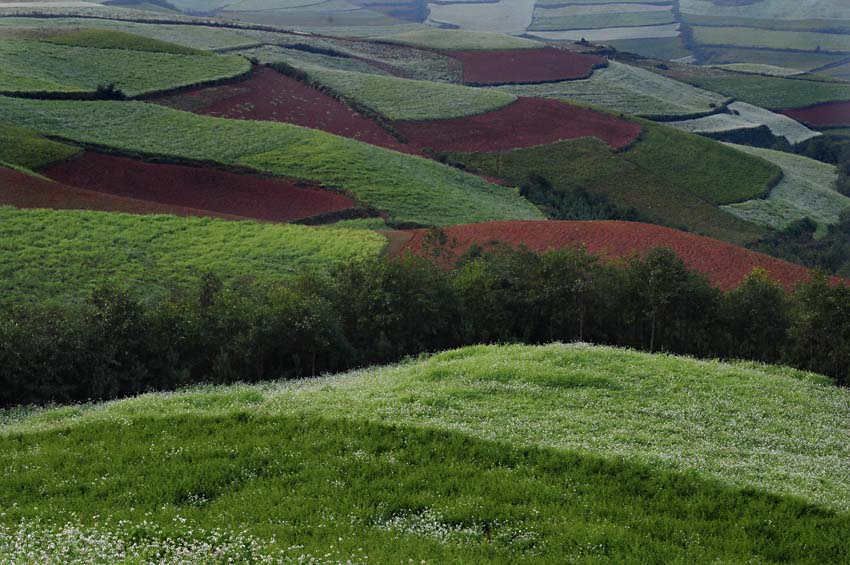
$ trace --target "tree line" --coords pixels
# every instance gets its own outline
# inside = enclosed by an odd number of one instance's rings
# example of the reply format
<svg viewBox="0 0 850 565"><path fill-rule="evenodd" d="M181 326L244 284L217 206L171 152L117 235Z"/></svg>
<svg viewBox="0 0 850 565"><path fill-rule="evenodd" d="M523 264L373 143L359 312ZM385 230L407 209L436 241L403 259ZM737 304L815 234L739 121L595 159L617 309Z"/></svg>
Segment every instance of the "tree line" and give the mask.
<svg viewBox="0 0 850 565"><path fill-rule="evenodd" d="M850 289L819 274L790 293L757 269L735 290L723 292L712 286L704 275L689 270L672 251L660 248L615 264L576 248L537 254L522 248L474 249L458 261L450 261L438 231L428 248L429 258L383 258L338 266L329 272L301 271L285 284L225 283L209 273L194 287L149 304L122 287L102 286L80 304L11 306L0 309L0 405L78 401L121 397L152 390L167 390L197 382L218 383L301 377L396 361L405 357L469 344L519 342L531 344L575 340L707 357L739 358L792 365L833 376L839 384L850 384Z"/></svg>

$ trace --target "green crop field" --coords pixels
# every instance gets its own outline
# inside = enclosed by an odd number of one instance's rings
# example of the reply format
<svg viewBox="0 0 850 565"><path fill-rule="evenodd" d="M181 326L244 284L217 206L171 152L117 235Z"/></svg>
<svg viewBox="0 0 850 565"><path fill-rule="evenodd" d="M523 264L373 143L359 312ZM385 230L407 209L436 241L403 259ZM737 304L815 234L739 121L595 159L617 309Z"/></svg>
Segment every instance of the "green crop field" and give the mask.
<svg viewBox="0 0 850 565"><path fill-rule="evenodd" d="M702 47L705 54L705 63L710 64L739 63L762 64L798 69L804 71L813 69L845 59L847 55L835 53L800 52L726 47Z"/></svg>
<svg viewBox="0 0 850 565"><path fill-rule="evenodd" d="M842 212L850 208L850 199L834 190L838 174L834 166L797 155L765 149L742 146L733 146L740 150L760 157L782 168L784 175L782 182L774 188L766 199L757 199L722 207L726 210L747 221L779 229L783 229L792 223L805 217L812 219L819 225L819 232L824 234L827 226L837 223Z"/></svg>
<svg viewBox="0 0 850 565"><path fill-rule="evenodd" d="M373 562L458 563L789 562L840 563L850 559L844 533L850 525L848 393L811 374L748 363L729 364L579 345L470 347L391 367L305 381L194 389L103 404L0 412L0 447L4 455L0 486L0 560L13 562L96 561L122 553L129 562L231 562L280 563Z"/></svg>
<svg viewBox="0 0 850 565"><path fill-rule="evenodd" d="M232 56L189 55L58 45L34 41L0 40L0 92L10 93L31 92L71 92L93 93L98 86L112 84L127 95L132 96L236 76L250 70L250 64L243 58Z"/></svg>
<svg viewBox="0 0 850 565"><path fill-rule="evenodd" d="M199 50L172 43L123 32L111 30L97 29L90 29L49 38L45 40L53 44L80 47L90 47L112 49L123 49L137 51L191 55L203 54L204 52Z"/></svg>
<svg viewBox="0 0 850 565"><path fill-rule="evenodd" d="M68 159L79 153L79 148L65 144L45 139L34 132L26 129L6 125L0 122L0 162L29 170L37 169L46 166L51 163Z"/></svg>
<svg viewBox="0 0 850 565"><path fill-rule="evenodd" d="M701 44L744 47L753 48L788 49L808 51L850 52L850 36L841 34L789 31L778 31L763 29L735 27L708 27L694 26L694 40Z"/></svg>
<svg viewBox="0 0 850 565"><path fill-rule="evenodd" d="M439 29L430 29L391 35L381 38L385 41L418 47L446 50L491 50L514 49L530 49L542 47L540 43L531 40L494 33Z"/></svg>
<svg viewBox="0 0 850 565"><path fill-rule="evenodd" d="M603 6L568 6L558 9L536 9L530 30L535 31L548 31L582 29L599 29L619 27L644 26L667 24L676 21L669 6L663 6L635 4L635 8L640 7L646 7L651 8L631 11L615 4L615 8Z"/></svg>
<svg viewBox="0 0 850 565"><path fill-rule="evenodd" d="M0 97L0 120L76 141L108 146L122 151L247 166L276 175L305 179L344 189L361 201L388 212L392 219L431 225L445 225L504 219L534 219L542 217L539 211L521 197L515 189L499 186L433 161L396 152L318 131L280 123L231 120L199 116L151 104L136 102L94 102L25 100Z"/></svg>
<svg viewBox="0 0 850 565"><path fill-rule="evenodd" d="M680 37L663 37L661 38L629 39L621 40L606 40L604 43L615 48L620 51L640 54L646 57L658 59L676 59L691 56L690 52L684 48Z"/></svg>
<svg viewBox="0 0 850 565"><path fill-rule="evenodd" d="M744 194L757 195L766 191L768 181L779 169L761 160L757 160L739 152L730 152L722 144L687 133L666 143L667 127L661 133L650 131L638 145L647 144L646 148L617 153L600 141L589 138L500 153L476 154L453 154L452 158L491 175L500 176L513 183L522 183L532 174L542 175L551 182L555 191L571 191L581 189L606 195L625 207L631 207L653 221L676 227L680 227L736 243L743 243L760 238L764 228L740 220L711 204L724 196L745 199ZM739 192L726 192L735 185ZM734 171L744 176L736 179Z"/></svg>
<svg viewBox="0 0 850 565"><path fill-rule="evenodd" d="M188 286L197 282L204 273L213 271L229 281L243 278L261 281L282 280L303 266L326 267L330 264L379 255L386 242L382 236L368 231L322 229L313 227L166 216L152 216L80 211L31 210L0 207L0 304L60 302L82 299L98 284L115 283L145 298L152 298L174 287Z"/></svg>
<svg viewBox="0 0 850 565"><path fill-rule="evenodd" d="M786 20L786 21L814 19L831 20L850 19L850 6L843 0L817 0L813 2L790 0L760 0L756 2L738 1L715 2L711 0L680 0L681 11L685 14L702 15L727 18L744 18L761 19L769 22Z"/></svg>
<svg viewBox="0 0 850 565"><path fill-rule="evenodd" d="M445 119L486 113L505 106L515 101L516 97L505 92L441 83L414 80L360 73L330 70L313 67L306 68L311 79L319 82L348 97L353 98L392 120L418 120Z"/></svg>
<svg viewBox="0 0 850 565"><path fill-rule="evenodd" d="M631 114L642 115L684 116L709 112L728 101L728 97L680 82L638 67L611 61L608 67L595 70L588 79L533 85L510 85L497 88L502 91L524 96L545 97L584 102Z"/></svg>

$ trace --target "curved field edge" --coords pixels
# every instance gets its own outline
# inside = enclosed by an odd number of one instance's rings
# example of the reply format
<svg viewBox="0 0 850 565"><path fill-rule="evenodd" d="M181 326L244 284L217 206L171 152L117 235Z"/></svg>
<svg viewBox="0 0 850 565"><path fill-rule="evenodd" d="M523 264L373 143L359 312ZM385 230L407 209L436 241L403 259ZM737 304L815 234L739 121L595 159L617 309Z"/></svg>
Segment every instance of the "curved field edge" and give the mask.
<svg viewBox="0 0 850 565"><path fill-rule="evenodd" d="M384 149L319 131L282 123L232 120L195 115L151 104L136 102L39 101L0 97L0 120L31 128L46 134L128 153L194 161L246 166L273 175L312 181L344 190L361 202L385 211L393 221L431 225L445 225L506 219L541 219L543 215L514 189L495 185L437 162Z"/></svg>
<svg viewBox="0 0 850 565"><path fill-rule="evenodd" d="M745 561L804 560L842 562L849 552L843 537L850 517L803 502L750 489L740 490L701 477L593 455L542 448L529 449L472 437L458 432L340 418L288 414L256 415L250 405L262 400L262 394L242 390L236 395L246 408L218 409L233 392L212 393L207 414L160 416L151 411L68 428L65 432L25 432L0 436L6 472L0 479L0 502L7 511L0 518L0 559L79 562L121 552L129 561L186 562L432 562L558 562L581 560Z"/></svg>
<svg viewBox="0 0 850 565"><path fill-rule="evenodd" d="M83 299L99 285L111 283L130 290L141 297L151 299L166 294L171 289L196 284L205 272L221 273L224 279L232 281L243 278L271 282L285 280L300 268L318 268L379 255L386 244L385 237L367 230L338 229L162 215L141 216L130 214L86 211L28 210L0 206L0 304L43 302L71 302Z"/></svg>
<svg viewBox="0 0 850 565"><path fill-rule="evenodd" d="M247 409L254 418L288 415L367 419L390 424L423 426L461 432L480 439L505 442L524 447L544 447L649 464L664 469L692 472L739 487L764 489L777 494L794 496L842 511L850 510L850 479L844 471L850 459L847 437L850 432L850 391L833 387L825 378L789 369L749 363L724 363L579 344L543 346L479 346L455 350L390 367L357 371L332 377L221 389L199 388L182 393L149 395L134 399L91 406L75 406L18 416L2 429L2 436L70 430L79 426L105 424L116 419L131 422L153 412L159 417L200 416Z"/></svg>

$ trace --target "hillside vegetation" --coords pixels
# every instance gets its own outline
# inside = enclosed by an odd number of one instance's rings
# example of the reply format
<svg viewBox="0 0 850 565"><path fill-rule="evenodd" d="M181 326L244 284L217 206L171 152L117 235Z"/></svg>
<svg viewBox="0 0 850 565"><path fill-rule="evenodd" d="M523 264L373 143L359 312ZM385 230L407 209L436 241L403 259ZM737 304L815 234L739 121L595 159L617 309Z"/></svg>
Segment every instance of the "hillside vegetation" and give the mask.
<svg viewBox="0 0 850 565"><path fill-rule="evenodd" d="M850 458L846 441L850 395L809 374L750 364L724 364L580 345L472 347L397 366L308 381L225 388L200 388L177 394L151 395L115 403L35 411L0 411L0 438L6 471L0 476L0 558L12 560L69 557L93 559L122 550L135 560L295 562L358 561L472 562L775 561L843 562L850 556L841 533L847 529L850 491L845 470Z"/></svg>
<svg viewBox="0 0 850 565"><path fill-rule="evenodd" d="M209 54L197 49L129 33L103 29L91 29L70 33L46 39L47 42L59 45L82 47L90 47L108 49L117 49L148 52L190 55Z"/></svg>
<svg viewBox="0 0 850 565"><path fill-rule="evenodd" d="M103 283L114 283L146 298L160 296L175 287L187 287L196 283L204 273L212 270L228 281L242 278L260 281L280 281L305 266L322 266L378 255L386 243L382 236L368 231L322 229L303 226L278 225L170 216L141 216L125 214L78 211L28 210L0 206L0 305L50 302L57 303L81 299Z"/></svg>
<svg viewBox="0 0 850 565"><path fill-rule="evenodd" d="M154 105L135 102L61 102L24 100L0 97L0 119L77 141L108 146L122 151L247 166L275 175L311 180L345 190L362 202L388 212L393 220L435 225L504 219L537 219L543 216L513 189L496 185L436 162L395 152L315 130L279 123L232 120L199 116Z"/></svg>
<svg viewBox="0 0 850 565"><path fill-rule="evenodd" d="M71 158L80 152L79 148L43 138L33 131L22 128L7 125L0 122L0 162L31 170L40 168L55 162Z"/></svg>

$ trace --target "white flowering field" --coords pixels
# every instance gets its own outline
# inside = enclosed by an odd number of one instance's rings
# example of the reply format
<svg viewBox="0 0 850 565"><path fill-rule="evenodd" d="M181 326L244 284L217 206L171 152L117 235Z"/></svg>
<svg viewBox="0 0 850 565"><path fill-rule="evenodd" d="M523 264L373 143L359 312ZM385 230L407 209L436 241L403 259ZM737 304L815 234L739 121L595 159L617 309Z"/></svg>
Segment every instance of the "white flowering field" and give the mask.
<svg viewBox="0 0 850 565"><path fill-rule="evenodd" d="M729 364L581 345L470 347L391 367L305 381L193 389L95 405L0 412L0 563L387 563L794 562L848 562L850 550L845 534L850 523L850 394L811 374L749 363Z"/></svg>

